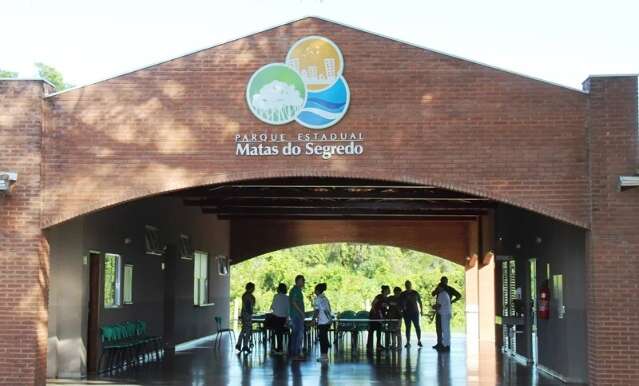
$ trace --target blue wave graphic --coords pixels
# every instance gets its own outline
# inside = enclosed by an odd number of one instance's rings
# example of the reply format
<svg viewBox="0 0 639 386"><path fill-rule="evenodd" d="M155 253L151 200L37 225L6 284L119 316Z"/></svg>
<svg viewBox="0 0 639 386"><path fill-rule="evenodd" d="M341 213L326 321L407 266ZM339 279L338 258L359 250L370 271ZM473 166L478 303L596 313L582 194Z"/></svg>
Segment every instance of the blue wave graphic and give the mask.
<svg viewBox="0 0 639 386"><path fill-rule="evenodd" d="M324 128L328 127L342 118L348 108L349 98L349 94L348 87L343 77L340 77L331 88L318 92L309 92L306 103L296 119L298 123L310 128Z"/></svg>
<svg viewBox="0 0 639 386"><path fill-rule="evenodd" d="M318 98L314 96L309 96L305 107L314 107L323 109L335 112L339 112L342 111L345 105L345 101L343 102L333 102Z"/></svg>
<svg viewBox="0 0 639 386"><path fill-rule="evenodd" d="M336 120L334 119L326 119L318 115L311 112L302 110L302 112L298 115L297 120L306 124L314 126L324 126Z"/></svg>

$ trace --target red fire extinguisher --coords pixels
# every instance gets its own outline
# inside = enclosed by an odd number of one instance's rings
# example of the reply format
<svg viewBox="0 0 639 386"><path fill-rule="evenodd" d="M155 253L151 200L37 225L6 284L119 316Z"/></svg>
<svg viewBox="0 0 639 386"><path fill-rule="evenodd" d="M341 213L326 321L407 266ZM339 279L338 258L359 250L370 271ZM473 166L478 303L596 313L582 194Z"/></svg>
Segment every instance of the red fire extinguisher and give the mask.
<svg viewBox="0 0 639 386"><path fill-rule="evenodd" d="M550 291L546 283L540 290L540 295L538 311L539 315L539 319L545 320L549 319L550 313Z"/></svg>

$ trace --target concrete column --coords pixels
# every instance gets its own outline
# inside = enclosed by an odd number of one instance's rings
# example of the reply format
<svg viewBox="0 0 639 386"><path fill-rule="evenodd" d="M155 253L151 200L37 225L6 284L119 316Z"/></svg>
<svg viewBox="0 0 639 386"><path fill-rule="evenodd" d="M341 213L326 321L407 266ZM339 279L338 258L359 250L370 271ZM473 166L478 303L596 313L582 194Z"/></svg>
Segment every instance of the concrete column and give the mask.
<svg viewBox="0 0 639 386"><path fill-rule="evenodd" d="M465 314L466 318L466 360L468 376L472 378L478 375L480 366L479 365L479 296L478 256L480 244L479 239L480 230L478 222L468 223L468 254L466 258L465 273L465 302L466 310Z"/></svg>
<svg viewBox="0 0 639 386"><path fill-rule="evenodd" d="M479 321L479 341L484 342L495 343L495 304L496 300L495 281L494 240L495 242L494 229L494 215L490 215L482 216L480 225L482 230L481 233L482 245L478 267Z"/></svg>
<svg viewBox="0 0 639 386"><path fill-rule="evenodd" d="M466 258L465 275L465 296L466 318L466 337L468 342L479 340L479 285L478 264L479 242L479 230L477 222L468 223L468 253Z"/></svg>
<svg viewBox="0 0 639 386"><path fill-rule="evenodd" d="M494 214L482 216L480 223L481 235L481 244L480 255L478 265L478 290L479 318L478 325L479 335L478 350L480 359L478 361L479 368L478 375L478 379L490 384L498 384L498 374L497 370L493 364L497 362L495 346L496 342L495 335L495 311L496 294L498 294L495 289L495 261L494 257L495 227Z"/></svg>

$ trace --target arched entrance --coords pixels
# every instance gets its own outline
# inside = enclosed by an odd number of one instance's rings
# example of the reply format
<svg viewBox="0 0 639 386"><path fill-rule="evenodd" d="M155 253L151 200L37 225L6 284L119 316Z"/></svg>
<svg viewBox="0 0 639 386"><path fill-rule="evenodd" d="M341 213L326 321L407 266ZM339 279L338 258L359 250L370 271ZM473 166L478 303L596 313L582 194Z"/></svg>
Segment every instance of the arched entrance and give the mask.
<svg viewBox="0 0 639 386"><path fill-rule="evenodd" d="M504 331L518 326L495 323L495 316L501 316L502 286L496 257L512 247L503 243L527 237L527 233L512 235L510 223L518 221L528 223L527 232L553 224L555 228L572 227L490 199L431 186L352 178L287 177L282 179L253 180L179 190L95 212L50 228L46 233L51 247L51 296L49 332L50 350L50 370L63 377L65 365L82 373L94 365L79 353L87 348L100 350L97 335L91 336L86 301L95 282L90 275L90 264L77 265L77 256L97 256L103 267L107 254L119 256L122 271L127 264L134 273L130 302L106 306L103 292L99 298L99 316L93 331L104 325L130 320L146 319L153 334L163 336L168 350L183 342L209 335L214 329L214 317L223 316L223 324L229 324L229 277L219 269L220 257L229 258L231 265L265 252L292 246L321 242L354 241L393 245L432 252L465 267L466 336L467 350L477 352L467 370L473 377L481 372L478 352L483 341L491 347L501 347ZM196 268L198 259L188 251L206 256L205 277ZM513 352L521 357L530 349L529 344L520 342ZM97 292L103 291L105 276L103 269L98 274ZM68 309L86 316L78 320L69 319ZM533 298L521 284L518 291L523 297ZM154 250L149 237L157 237L158 250ZM525 284L527 274L522 270L518 281Z"/></svg>

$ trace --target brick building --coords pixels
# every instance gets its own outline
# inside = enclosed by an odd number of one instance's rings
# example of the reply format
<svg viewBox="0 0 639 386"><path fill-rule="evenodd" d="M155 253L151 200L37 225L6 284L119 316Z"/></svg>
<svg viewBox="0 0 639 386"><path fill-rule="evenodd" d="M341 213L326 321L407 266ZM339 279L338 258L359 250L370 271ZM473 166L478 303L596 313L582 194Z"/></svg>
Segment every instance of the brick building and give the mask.
<svg viewBox="0 0 639 386"><path fill-rule="evenodd" d="M152 332L164 335L169 345L210 334L212 315L228 315L228 276L211 277L207 293L212 306L195 308L181 288L194 264L171 258L172 246L179 246L180 235L188 235L196 249L237 262L267 251L314 242L341 241L377 242L428 251L466 266L469 333L529 360L537 350L538 364L561 379L596 384L632 384L639 375L639 306L636 294L639 270L639 190L631 188L639 167L637 76L590 76L581 91L556 85L314 18L308 18L90 85L59 92L39 80L0 80L0 172L16 172L18 177L10 192L0 197L0 384L43 384L47 376L80 376L91 370L99 343L92 339L87 304L93 285L90 262L112 252L136 268L135 305L100 310L96 324L153 315ZM324 130L311 130L295 122L274 126L258 120L247 107L246 82L262 65L284 62L289 48L302 37L327 36L343 53L343 76L351 90L348 111L338 123ZM526 268L532 258L564 298L554 300L550 319L537 321L538 351L528 339L511 340L508 313L504 309L502 278L510 261L517 261L514 286L533 296ZM263 200L245 211L246 205L221 205L245 193L271 195L281 187L287 198L302 188L313 209L272 213ZM305 154L306 145L339 144L340 133L362 145L362 154ZM301 143L301 155L240 155L239 144L272 146ZM320 198L326 191L367 202L369 193L388 204L328 207ZM155 259L145 251L145 225L155 226L168 251ZM428 202L421 206L399 205L403 193ZM156 291L173 287L170 303ZM540 273L534 288L544 284Z"/></svg>

